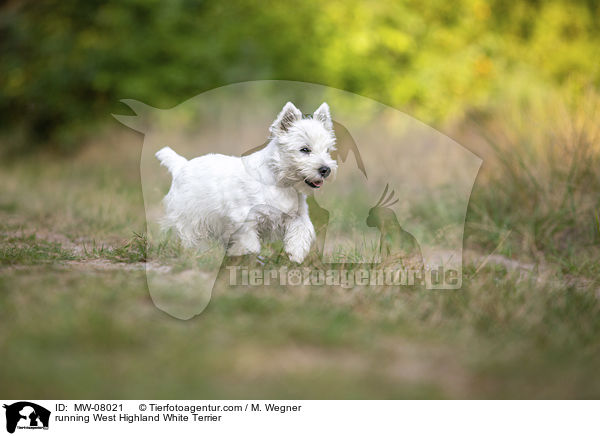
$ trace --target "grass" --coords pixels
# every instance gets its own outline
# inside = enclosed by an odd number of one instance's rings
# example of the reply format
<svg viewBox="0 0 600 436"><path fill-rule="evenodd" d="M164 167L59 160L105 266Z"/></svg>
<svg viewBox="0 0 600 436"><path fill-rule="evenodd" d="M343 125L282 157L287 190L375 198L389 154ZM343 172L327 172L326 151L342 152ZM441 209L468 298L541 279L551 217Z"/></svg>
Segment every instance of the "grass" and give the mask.
<svg viewBox="0 0 600 436"><path fill-rule="evenodd" d="M152 304L142 266L147 262L174 263L182 270L209 260L190 255L176 243L146 241L144 211L139 184L139 138L131 135L103 141L123 146L93 146L68 159L32 157L2 164L0 208L0 361L0 386L5 397L63 398L599 398L600 386L596 368L600 367L600 290L599 243L600 181L595 174L600 151L586 114L570 111L560 124L547 113L529 113L548 124L529 132L525 122L478 119L465 138L484 131L487 139L479 152L486 158L471 199L465 233L464 285L460 291L428 291L418 288L217 287L205 312L188 322L169 317ZM279 247L274 245L266 266L284 266L287 260L273 256ZM514 265L532 266L527 274L515 269Z"/></svg>
<svg viewBox="0 0 600 436"><path fill-rule="evenodd" d="M83 247L86 258L104 258L116 262L129 263L146 262L148 258L148 249L149 245L145 235L133 232L133 236L119 246L112 248L108 248L103 245L98 247L94 240L94 242L91 247Z"/></svg>
<svg viewBox="0 0 600 436"><path fill-rule="evenodd" d="M38 240L34 234L31 235L24 237L7 237L4 244L0 248L0 265L28 265L43 264L63 261L74 260L78 257L69 251L62 248L60 243L50 242L42 240Z"/></svg>

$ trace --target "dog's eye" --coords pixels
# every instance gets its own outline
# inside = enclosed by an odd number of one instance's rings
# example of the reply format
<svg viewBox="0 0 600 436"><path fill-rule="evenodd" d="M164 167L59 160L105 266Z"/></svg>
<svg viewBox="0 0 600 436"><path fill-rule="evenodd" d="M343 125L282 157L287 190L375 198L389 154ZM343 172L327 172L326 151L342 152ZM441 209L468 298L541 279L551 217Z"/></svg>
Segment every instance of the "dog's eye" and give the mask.
<svg viewBox="0 0 600 436"><path fill-rule="evenodd" d="M307 147L304 147L300 149L300 152L306 153L310 153L311 150Z"/></svg>

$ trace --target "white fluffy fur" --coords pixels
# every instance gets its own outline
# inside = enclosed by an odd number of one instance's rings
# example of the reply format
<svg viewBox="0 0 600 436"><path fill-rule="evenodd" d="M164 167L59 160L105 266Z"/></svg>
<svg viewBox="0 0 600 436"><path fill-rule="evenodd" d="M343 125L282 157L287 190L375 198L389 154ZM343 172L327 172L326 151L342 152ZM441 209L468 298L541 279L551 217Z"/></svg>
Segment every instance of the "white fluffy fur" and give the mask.
<svg viewBox="0 0 600 436"><path fill-rule="evenodd" d="M188 161L167 147L157 152L156 157L169 170L173 177L171 188L164 201L166 211L165 226L174 229L184 244L189 247L200 247L207 238L216 238L226 246L228 255L233 256L260 253L261 240L283 239L285 250L291 260L300 263L305 259L315 238L315 232L309 217L306 196L323 184L324 178L319 170L323 167L329 167L334 174L338 164L329 155L335 148L335 138L328 104L324 103L315 111L312 118L303 118L301 112L289 101L270 127L270 141L266 147L245 157L236 157L217 154L208 154Z"/></svg>

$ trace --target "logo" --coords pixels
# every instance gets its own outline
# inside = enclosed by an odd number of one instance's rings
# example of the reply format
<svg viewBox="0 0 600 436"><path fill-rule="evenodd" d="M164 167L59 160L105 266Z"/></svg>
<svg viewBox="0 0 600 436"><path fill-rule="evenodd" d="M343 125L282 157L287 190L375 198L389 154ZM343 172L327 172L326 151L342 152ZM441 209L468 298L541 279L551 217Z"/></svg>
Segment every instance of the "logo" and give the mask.
<svg viewBox="0 0 600 436"><path fill-rule="evenodd" d="M144 134L140 168L147 227L143 240L147 247L146 276L152 301L158 308L179 319L189 319L203 312L215 289L236 286L294 286L359 287L371 293L378 286L415 286L419 289L453 290L462 288L463 235L470 196L482 159L442 133L397 110L361 96L336 89L310 83L266 80L232 84L200 94L168 110L156 109L134 100L122 100L136 115L114 115L124 125ZM155 154L167 145L188 159L215 153L240 158L244 178L254 180L266 193L271 191L276 180L263 175L252 156L265 150L272 140L268 128L285 103L290 101L302 108L315 108L327 101L330 107L337 149L330 154L339 167L334 178L328 179L327 186L310 193L305 204L316 237L312 250L300 266L289 258L278 234L274 244L262 246L259 256L227 256L231 236L238 231L224 221L205 231L191 231L188 239L194 241L189 248L172 232L164 232L164 198L172 182L169 172L160 170ZM247 231L261 239L263 229L272 227L268 216L277 216L272 205L256 204L254 209L237 211L247 215L242 233ZM289 211L300 206L290 200ZM219 176L215 173L214 183L220 183Z"/></svg>
<svg viewBox="0 0 600 436"><path fill-rule="evenodd" d="M48 429L51 412L43 407L31 402L21 401L8 405L2 405L6 410L6 428L9 433L14 433L16 429Z"/></svg>

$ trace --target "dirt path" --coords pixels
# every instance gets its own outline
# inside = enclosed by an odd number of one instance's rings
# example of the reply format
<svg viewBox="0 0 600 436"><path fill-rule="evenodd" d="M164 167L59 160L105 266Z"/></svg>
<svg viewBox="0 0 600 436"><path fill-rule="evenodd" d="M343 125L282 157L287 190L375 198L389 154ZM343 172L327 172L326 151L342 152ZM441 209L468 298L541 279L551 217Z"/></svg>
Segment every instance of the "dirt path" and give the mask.
<svg viewBox="0 0 600 436"><path fill-rule="evenodd" d="M65 235L48 230L32 230L22 229L20 230L0 233L0 238L5 240L12 239L23 239L35 235L36 241L60 244L61 249L71 253L78 260L67 260L59 262L61 267L85 271L86 269L111 271L116 270L134 271L146 268L156 271L167 272L172 268L154 261L146 262L120 262L105 258L92 252L94 248L110 251L118 248L116 237L109 241L99 241L83 238L71 239ZM479 267L485 265L501 265L510 273L518 273L522 279L529 278L532 274L545 275L532 263L509 258L498 254L485 255L472 250L466 250L463 254L464 263ZM29 265L12 265L8 268L21 269L30 267ZM3 244L10 244L8 241Z"/></svg>

